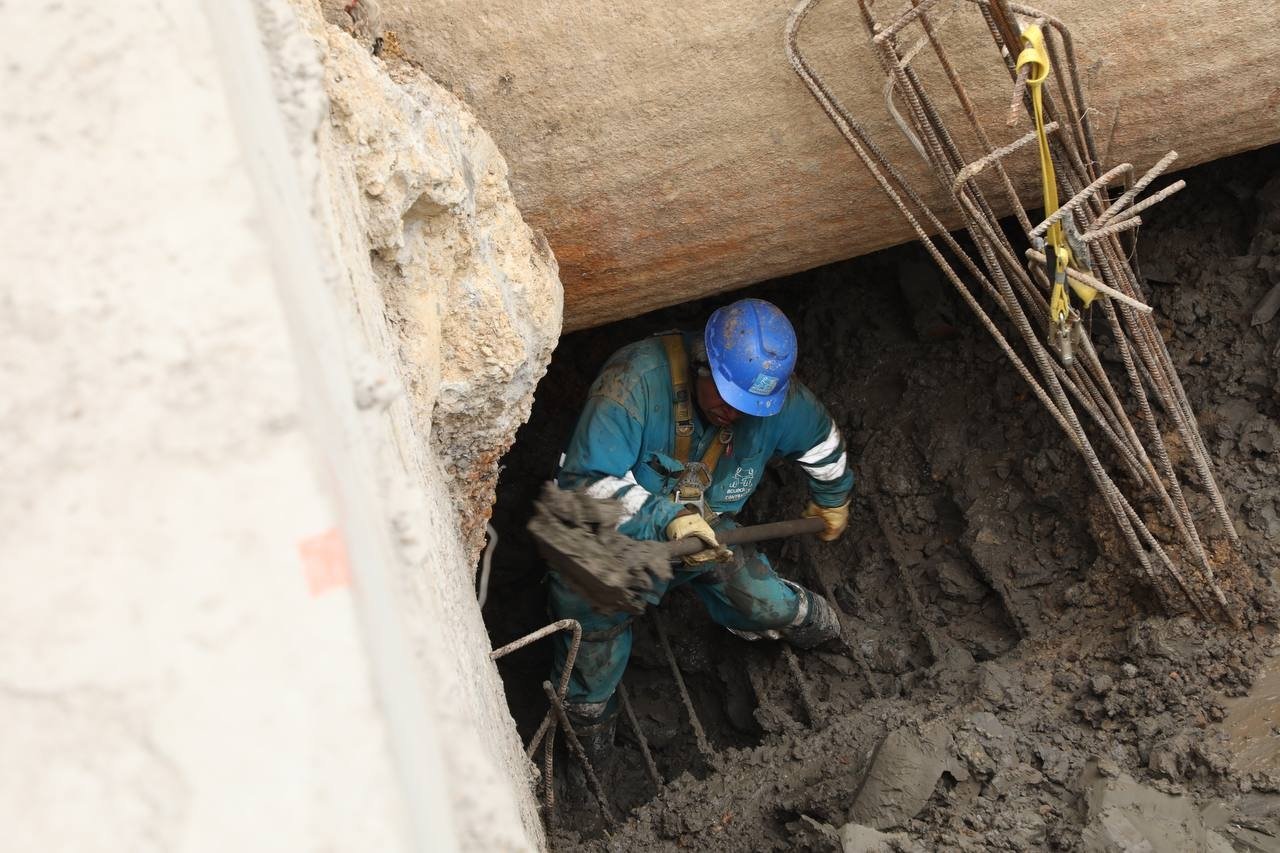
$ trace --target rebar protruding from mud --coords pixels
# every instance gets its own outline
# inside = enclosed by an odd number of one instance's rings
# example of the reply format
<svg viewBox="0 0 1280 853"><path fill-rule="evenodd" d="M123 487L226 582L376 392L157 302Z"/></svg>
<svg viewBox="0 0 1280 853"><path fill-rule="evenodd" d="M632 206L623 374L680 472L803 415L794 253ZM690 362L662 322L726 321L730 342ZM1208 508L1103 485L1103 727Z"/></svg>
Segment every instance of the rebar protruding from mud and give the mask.
<svg viewBox="0 0 1280 853"><path fill-rule="evenodd" d="M496 660L506 655L524 648L536 641L558 632L567 630L572 632L572 638L565 657L565 662L557 692L562 701L567 692L568 683L579 651L582 637L582 629L580 623L573 619L562 619L541 628L495 650L490 653L491 660ZM526 752L531 757L540 742L553 729L555 719L554 710L550 709L528 745Z"/></svg>
<svg viewBox="0 0 1280 853"><path fill-rule="evenodd" d="M568 718L562 701L549 681L544 681L542 686L557 716L560 725L564 730L570 750L581 765L588 780L588 784L600 807L603 817L608 825L613 826L616 822L597 775Z"/></svg>
<svg viewBox="0 0 1280 853"><path fill-rule="evenodd" d="M660 792L663 786L663 781L652 755L647 739L641 727L630 700L629 694L624 684L620 683L618 689L619 698L624 712L639 744L648 774L655 787L655 793Z"/></svg>
<svg viewBox="0 0 1280 853"><path fill-rule="evenodd" d="M883 694L875 680L871 669L861 647L850 634L831 586L827 579L817 568L818 564L812 553L812 545L806 540L797 540L806 564L811 567L826 599L831 603L836 614L840 630L840 639L849 652L864 678L873 697L877 699L883 698Z"/></svg>
<svg viewBox="0 0 1280 853"><path fill-rule="evenodd" d="M686 686L684 679L673 652L661 617L656 609L650 608L650 614L652 623L670 668L693 729L698 750L705 760L714 766L715 757Z"/></svg>
<svg viewBox="0 0 1280 853"><path fill-rule="evenodd" d="M582 630L580 623L573 619L561 619L489 653L491 660L495 660L560 631L568 630L572 632L572 638L566 654L564 667L556 694L562 702L567 692L569 680L581 642ZM555 815L554 770L554 746L556 722L556 712L554 702L527 747L526 755L531 759L539 744L544 742L543 772L544 816L548 825L554 824Z"/></svg>
<svg viewBox="0 0 1280 853"><path fill-rule="evenodd" d="M860 671L864 678L873 697L877 699L883 698L883 692L876 681L872 670L860 645L854 642L855 638L851 639L842 627L842 634L845 644L849 648Z"/></svg>
<svg viewBox="0 0 1280 853"><path fill-rule="evenodd" d="M794 651L785 640L782 644L782 651L784 659L796 683L801 703L811 727L816 727L819 722L819 717L816 707L816 703L813 697L808 683Z"/></svg>

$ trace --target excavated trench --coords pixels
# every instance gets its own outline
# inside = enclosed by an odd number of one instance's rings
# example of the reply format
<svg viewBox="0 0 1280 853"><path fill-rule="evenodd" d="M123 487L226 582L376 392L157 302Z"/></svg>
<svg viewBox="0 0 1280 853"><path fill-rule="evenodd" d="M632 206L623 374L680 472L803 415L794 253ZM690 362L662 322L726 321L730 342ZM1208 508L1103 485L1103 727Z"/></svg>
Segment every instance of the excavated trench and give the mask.
<svg viewBox="0 0 1280 853"><path fill-rule="evenodd" d="M800 682L777 644L744 642L714 625L685 590L669 594L660 611L715 755L713 768L700 754L649 619L640 621L626 681L665 784L656 794L625 724L605 783L621 823L605 833L595 807L561 806L551 837L556 849L889 849L1117 849L1146 840L1155 849L1280 850L1280 765L1268 699L1240 700L1274 650L1268 581L1280 543L1280 440L1279 321L1251 327L1253 308L1280 276L1280 149L1266 149L1187 172L1189 189L1149 216L1139 242L1140 268L1243 539L1244 577L1236 579L1248 625L1240 631L1159 612L1156 597L1119 543L1075 453L919 248L908 246L767 283L750 292L779 304L793 320L802 345L798 373L828 407L845 435L858 480L850 530L838 544L794 541L766 547L780 573L828 594L861 656L822 651L799 654ZM696 327L731 295L656 312L563 338L502 474L493 522L500 533L484 613L495 648L547 623L543 570L523 529L540 484L551 476L592 378L607 356L621 344L673 326ZM541 686L551 659L545 643L500 660L511 712L527 741L547 709ZM799 472L772 466L747 510L748 523L793 517L805 503ZM1221 531L1210 531L1210 548L1225 554ZM1193 510L1208 499L1192 487Z"/></svg>

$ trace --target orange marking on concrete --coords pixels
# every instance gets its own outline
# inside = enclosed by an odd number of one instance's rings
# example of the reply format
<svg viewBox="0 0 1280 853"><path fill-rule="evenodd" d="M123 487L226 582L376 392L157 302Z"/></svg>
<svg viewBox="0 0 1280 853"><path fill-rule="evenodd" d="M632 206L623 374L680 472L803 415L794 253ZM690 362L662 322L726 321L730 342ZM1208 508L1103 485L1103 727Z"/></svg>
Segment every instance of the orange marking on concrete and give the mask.
<svg viewBox="0 0 1280 853"><path fill-rule="evenodd" d="M350 586L351 574L344 541L337 527L303 540L299 544L299 550L303 563L304 572L311 596L316 597L331 589Z"/></svg>

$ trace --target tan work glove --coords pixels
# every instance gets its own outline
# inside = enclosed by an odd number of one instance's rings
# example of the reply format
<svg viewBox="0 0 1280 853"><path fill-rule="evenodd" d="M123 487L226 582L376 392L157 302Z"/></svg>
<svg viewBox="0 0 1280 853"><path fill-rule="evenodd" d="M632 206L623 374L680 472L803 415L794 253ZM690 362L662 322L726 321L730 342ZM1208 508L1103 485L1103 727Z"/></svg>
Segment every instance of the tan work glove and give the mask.
<svg viewBox="0 0 1280 853"><path fill-rule="evenodd" d="M694 566L717 562L724 562L732 559L732 553L729 548L720 544L713 530L704 518L698 512L688 511L674 518L666 527L666 534L669 541L674 541L693 536L701 540L707 547L703 550L682 558L686 565Z"/></svg>
<svg viewBox="0 0 1280 853"><path fill-rule="evenodd" d="M821 541L830 542L839 538L844 532L848 524L850 500L846 500L843 504L835 507L821 507L813 501L809 502L803 514L804 517L817 517L822 519L826 526L823 532L816 534Z"/></svg>

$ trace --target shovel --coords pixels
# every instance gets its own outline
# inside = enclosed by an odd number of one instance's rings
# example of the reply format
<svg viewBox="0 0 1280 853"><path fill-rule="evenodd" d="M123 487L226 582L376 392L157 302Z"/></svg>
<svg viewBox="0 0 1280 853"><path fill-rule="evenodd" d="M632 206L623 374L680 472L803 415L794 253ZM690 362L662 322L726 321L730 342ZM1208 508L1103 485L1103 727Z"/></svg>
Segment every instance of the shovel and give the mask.
<svg viewBox="0 0 1280 853"><path fill-rule="evenodd" d="M576 592L583 596L597 612L606 614L619 612L642 613L646 605L644 595L652 590L656 581L667 581L673 576L671 562L707 548L696 536L672 542L637 541L617 532L616 527L625 512L617 500L589 498L580 492L564 491L548 482L535 505L535 514L527 526L544 561ZM716 538L727 546L820 532L826 527L821 518L804 518L719 531Z"/></svg>

